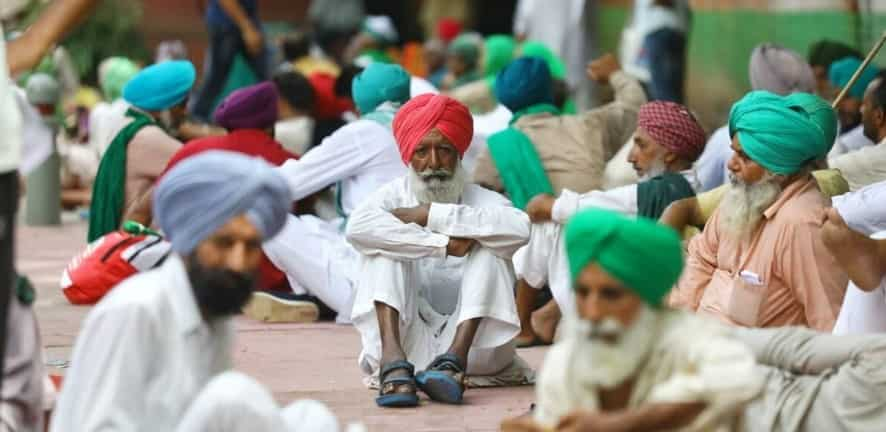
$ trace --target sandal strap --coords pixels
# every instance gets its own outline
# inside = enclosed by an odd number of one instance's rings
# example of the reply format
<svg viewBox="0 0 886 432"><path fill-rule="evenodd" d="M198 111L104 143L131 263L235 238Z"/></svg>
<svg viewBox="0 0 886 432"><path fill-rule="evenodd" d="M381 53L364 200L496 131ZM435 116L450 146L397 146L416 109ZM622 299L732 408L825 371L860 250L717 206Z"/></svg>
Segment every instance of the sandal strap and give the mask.
<svg viewBox="0 0 886 432"><path fill-rule="evenodd" d="M390 372L401 369L405 369L408 373L410 377L414 375L414 365L406 360L397 360L383 365L379 373L379 380L382 385L386 382L385 378ZM394 380L399 378L393 378Z"/></svg>
<svg viewBox="0 0 886 432"><path fill-rule="evenodd" d="M427 370L450 370L456 373L464 373L465 367L456 355L450 353L446 353L436 357L432 363L428 366Z"/></svg>

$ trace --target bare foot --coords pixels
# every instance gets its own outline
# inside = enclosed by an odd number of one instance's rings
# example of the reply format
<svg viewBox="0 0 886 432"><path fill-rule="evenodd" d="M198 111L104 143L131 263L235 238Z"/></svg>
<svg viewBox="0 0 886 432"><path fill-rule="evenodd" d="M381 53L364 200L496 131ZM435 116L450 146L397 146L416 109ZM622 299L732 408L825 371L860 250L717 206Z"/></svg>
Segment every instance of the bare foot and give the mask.
<svg viewBox="0 0 886 432"><path fill-rule="evenodd" d="M532 328L534 332L542 342L549 344L553 342L561 316L560 309L555 301L551 300L544 306L534 312L531 319L532 324Z"/></svg>
<svg viewBox="0 0 886 432"><path fill-rule="evenodd" d="M827 209L826 217L821 232L823 242L837 260L840 265L847 273L852 282L861 289L867 291L873 290L879 286L883 276L881 266L881 260L878 254L877 241L850 229L835 208Z"/></svg>

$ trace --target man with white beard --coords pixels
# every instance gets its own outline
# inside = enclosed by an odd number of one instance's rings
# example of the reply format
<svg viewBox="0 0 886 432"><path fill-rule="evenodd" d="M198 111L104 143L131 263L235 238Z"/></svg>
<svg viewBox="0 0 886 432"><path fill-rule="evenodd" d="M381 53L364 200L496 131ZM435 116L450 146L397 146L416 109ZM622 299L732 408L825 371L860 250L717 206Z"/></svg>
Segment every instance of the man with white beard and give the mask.
<svg viewBox="0 0 886 432"><path fill-rule="evenodd" d="M505 421L501 430L508 432L672 430L730 430L745 404L760 392L762 381L756 370L753 355L743 344L730 339L726 328L715 322L663 306L664 299L683 268L681 239L672 229L642 218L632 219L607 210L592 209L581 211L566 226L565 242L577 308L565 318L562 336L546 356L536 389L537 403L532 416Z"/></svg>
<svg viewBox="0 0 886 432"><path fill-rule="evenodd" d="M468 183L460 162L472 138L472 119L466 107L448 96L426 94L412 99L400 109L393 121L393 131L404 163L409 164L409 174L379 189L351 214L346 231L347 239L362 256L352 319L361 335L363 349L359 360L362 370L372 379L377 375L379 388L378 405L384 407L418 406L417 388L436 401L457 404L462 402L466 376L494 376L498 383L528 383L532 374L517 359L512 341L519 331L513 294L514 277L510 260L513 252L526 243L529 235L529 218L499 194ZM415 367L425 370L414 375Z"/></svg>
<svg viewBox="0 0 886 432"><path fill-rule="evenodd" d="M701 234L691 241L686 269L670 299L671 305L699 312L733 325L748 327L772 327L799 325L827 332L832 329L842 302L848 279L822 241L820 233L825 209L830 206L810 174L815 161L824 157L830 147L823 130L816 124L807 108L791 99L763 91L750 93L732 107L729 123L734 155L729 164L731 187Z"/></svg>
<svg viewBox="0 0 886 432"><path fill-rule="evenodd" d="M561 310L574 310L571 286L569 282L565 255L562 249L562 227L579 209L592 207L609 209L631 216L637 215L657 219L668 204L676 200L693 196L700 187L693 164L702 152L705 144L705 133L695 118L685 106L672 102L654 101L640 107L633 146L628 159L641 179L640 183L627 185L605 191L590 191L580 194L564 188L559 197L543 194L536 195L525 208L533 224L529 244L514 256L514 266L519 279L517 301L522 327L519 343L523 345L552 341ZM540 310L530 319L531 310L537 290L546 285L550 285L554 300Z"/></svg>

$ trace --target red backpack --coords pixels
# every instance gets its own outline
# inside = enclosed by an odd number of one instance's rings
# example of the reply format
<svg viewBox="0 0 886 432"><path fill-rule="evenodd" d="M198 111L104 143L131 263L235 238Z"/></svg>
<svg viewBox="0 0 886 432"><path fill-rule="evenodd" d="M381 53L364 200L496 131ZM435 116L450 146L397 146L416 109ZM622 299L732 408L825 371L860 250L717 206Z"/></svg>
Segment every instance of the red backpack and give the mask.
<svg viewBox="0 0 886 432"><path fill-rule="evenodd" d="M73 259L62 275L60 284L66 298L73 304L95 304L114 287L122 281L136 273L149 270L159 266L169 255L171 245L158 234L139 225L127 222L122 230L113 232L99 238L87 246L85 250Z"/></svg>

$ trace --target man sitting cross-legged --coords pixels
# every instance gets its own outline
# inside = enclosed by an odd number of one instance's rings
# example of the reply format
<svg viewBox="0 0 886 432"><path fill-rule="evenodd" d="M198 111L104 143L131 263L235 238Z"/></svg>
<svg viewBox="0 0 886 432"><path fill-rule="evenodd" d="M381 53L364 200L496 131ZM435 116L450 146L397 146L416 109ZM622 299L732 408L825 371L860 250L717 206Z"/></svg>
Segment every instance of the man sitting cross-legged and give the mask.
<svg viewBox="0 0 886 432"><path fill-rule="evenodd" d="M724 325L663 306L663 300L682 270L683 262L680 238L672 229L642 218L630 219L608 210L592 209L576 214L565 228L565 243L576 300L576 308L565 313L562 337L546 355L536 389L537 403L533 416L504 421L501 429L507 432L575 431L721 430L735 421L745 403L757 395L762 386L752 354L742 343L730 339Z"/></svg>
<svg viewBox="0 0 886 432"><path fill-rule="evenodd" d="M448 96L426 94L416 97L404 105L393 120L393 131L404 162L410 166L409 174L379 189L351 214L346 231L347 240L362 254L352 318L362 337L361 368L369 375L378 374L380 394L376 402L381 406L416 406L418 387L434 400L449 403L462 403L465 375L494 377L490 381L501 383L509 380L501 374L508 373L512 383L526 383L530 377L516 357L512 340L519 330L513 294L514 277L510 260L514 251L526 243L529 233L529 218L499 194L466 182L460 159L469 146L472 134L472 119L466 107ZM414 377L414 367L425 370Z"/></svg>

